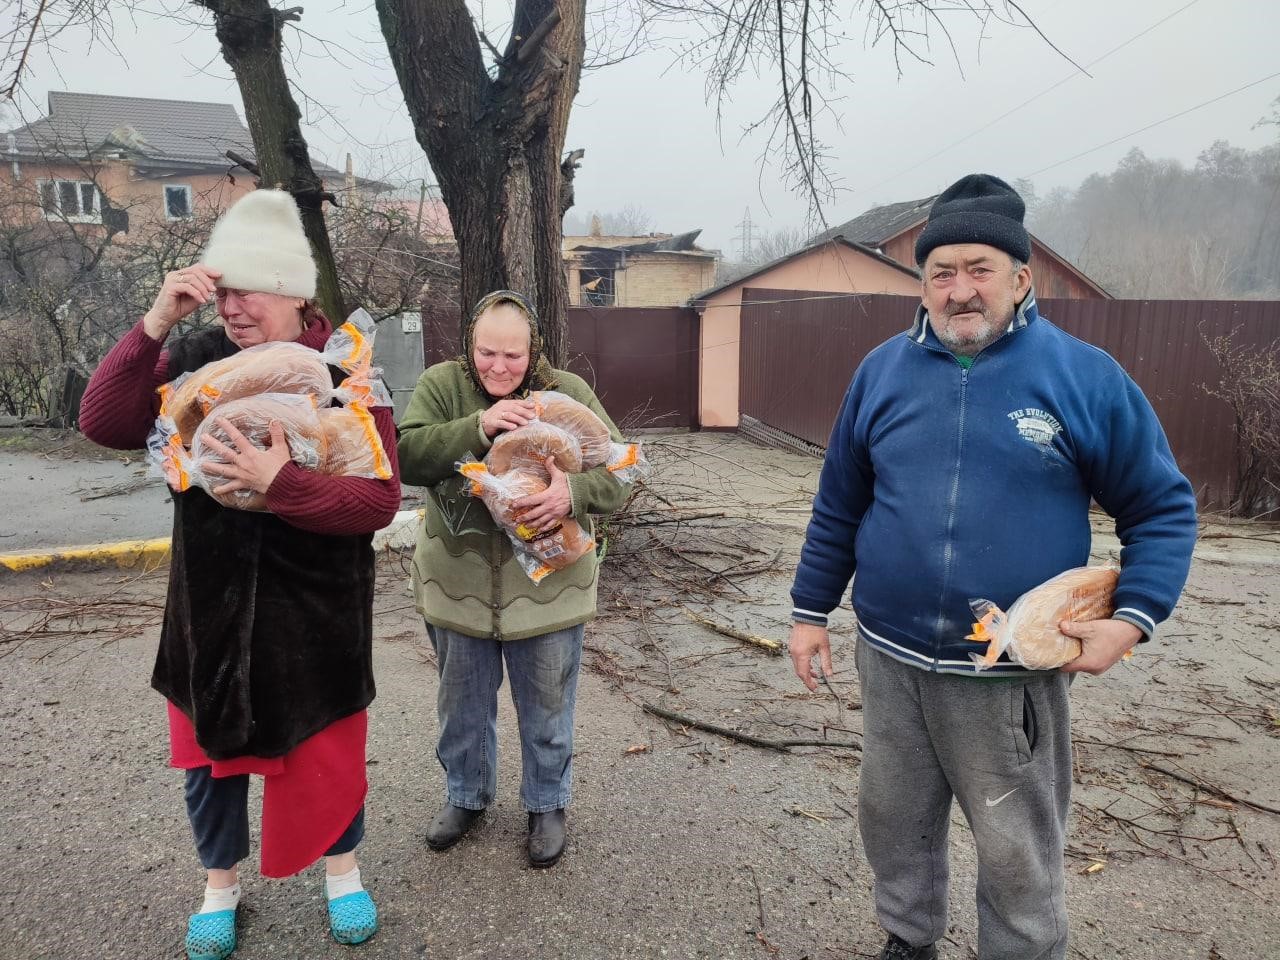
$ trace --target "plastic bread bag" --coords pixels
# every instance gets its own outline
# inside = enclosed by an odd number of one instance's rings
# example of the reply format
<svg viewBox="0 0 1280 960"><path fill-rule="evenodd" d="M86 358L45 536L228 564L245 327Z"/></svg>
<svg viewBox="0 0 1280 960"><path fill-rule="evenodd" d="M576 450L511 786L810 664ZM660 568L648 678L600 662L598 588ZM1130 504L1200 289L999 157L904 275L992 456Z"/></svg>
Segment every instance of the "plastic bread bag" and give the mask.
<svg viewBox="0 0 1280 960"><path fill-rule="evenodd" d="M558 391L534 391L529 396L535 405L537 421L558 427L577 439L581 449L582 469L587 470L603 465L621 482L630 483L648 476L649 466L638 443L620 443L614 442L606 425L588 406Z"/></svg>
<svg viewBox="0 0 1280 960"><path fill-rule="evenodd" d="M266 497L249 489L225 494L214 494L213 489L229 481L205 469L211 464L226 462L205 443L209 436L227 444L230 440L217 421L224 417L260 450L269 446L270 422L277 419L281 424L294 462L312 469L318 466L324 441L314 400L309 396L293 394L266 394L231 401L219 406L218 416L204 421L194 430L189 451L184 445L182 435L175 430L176 422L161 416L148 442L149 456L154 472L158 472L173 490L182 493L194 487L202 489L224 506L245 510L267 511Z"/></svg>
<svg viewBox="0 0 1280 960"><path fill-rule="evenodd" d="M547 474L518 469L497 476L483 463L469 459L456 465L459 472L471 482L471 494L483 502L496 522L504 529L512 543L517 562L536 585L556 570L564 569L594 550L594 539L571 517L565 518L551 530L539 533L523 525L514 510L514 503L521 498L542 492L548 485Z"/></svg>
<svg viewBox="0 0 1280 960"><path fill-rule="evenodd" d="M386 478L391 475L390 463L367 407L316 408L312 397L289 394L265 394L228 402L218 407L217 415L206 419L195 431L190 450L183 445L181 436L172 429L172 422L160 417L148 443L153 472L163 476L173 490L183 492L194 486L203 489L220 504L234 509L267 511L266 496L246 489L218 495L213 490L228 480L207 469L210 464L225 462L207 441L209 436L226 445L230 441L220 422L224 418L261 450L270 444L270 423L280 422L294 463L327 475Z"/></svg>
<svg viewBox="0 0 1280 960"><path fill-rule="evenodd" d="M613 442L608 427L589 407L558 391L534 391L528 396L535 406L537 420L560 428L576 438L581 448L583 469L590 469L609 462Z"/></svg>
<svg viewBox="0 0 1280 960"><path fill-rule="evenodd" d="M584 466L581 446L577 438L558 426L540 421L534 421L526 425L500 434L495 438L484 461L492 473L502 475L516 469L545 474L545 462L548 457L554 457L558 468L567 473L580 473Z"/></svg>
<svg viewBox="0 0 1280 960"><path fill-rule="evenodd" d="M322 407L316 412L323 435L323 452L316 470L326 475L389 479L392 475L391 465L370 411L365 404L353 403L344 407Z"/></svg>
<svg viewBox="0 0 1280 960"><path fill-rule="evenodd" d="M634 443L612 443L611 458L605 468L622 483L629 484L647 478L651 472L649 463L640 444Z"/></svg>
<svg viewBox="0 0 1280 960"><path fill-rule="evenodd" d="M331 336L321 352L295 342L270 342L247 348L220 360L214 361L159 388L162 416L172 419L176 431L185 441L193 437L198 426L215 406L250 396L273 393L313 396L320 406L335 398L344 402L367 395L369 405L390 405L372 358L374 320L363 310L359 310ZM335 389L329 365L337 366L349 375L339 388Z"/></svg>
<svg viewBox="0 0 1280 960"><path fill-rule="evenodd" d="M1082 651L1080 640L1063 635L1057 627L1062 620L1079 622L1110 618L1114 611L1114 595L1119 575L1117 566L1106 565L1070 569L1019 596L1006 613L988 599L971 599L970 606L977 620L968 639L989 644L986 653L969 655L980 671L995 666L1002 654L1007 653L1010 661L1033 670L1056 669L1075 659Z"/></svg>

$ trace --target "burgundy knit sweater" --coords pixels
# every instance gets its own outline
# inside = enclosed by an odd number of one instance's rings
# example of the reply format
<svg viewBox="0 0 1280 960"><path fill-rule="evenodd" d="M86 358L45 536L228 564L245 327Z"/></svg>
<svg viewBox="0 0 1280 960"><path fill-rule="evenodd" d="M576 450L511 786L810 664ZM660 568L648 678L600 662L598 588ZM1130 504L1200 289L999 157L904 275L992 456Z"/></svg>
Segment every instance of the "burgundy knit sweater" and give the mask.
<svg viewBox="0 0 1280 960"><path fill-rule="evenodd" d="M390 479L326 476L286 462L266 493L270 511L301 529L319 533L345 535L372 532L389 525L400 505L401 497L395 428L390 408L376 407L371 412L391 467ZM157 388L167 381L168 357L161 344L147 335L140 320L110 351L92 375L81 402L80 427L85 436L103 446L118 449L142 449L160 408ZM323 348L332 330L327 320L313 313L313 319L296 342L317 349Z"/></svg>

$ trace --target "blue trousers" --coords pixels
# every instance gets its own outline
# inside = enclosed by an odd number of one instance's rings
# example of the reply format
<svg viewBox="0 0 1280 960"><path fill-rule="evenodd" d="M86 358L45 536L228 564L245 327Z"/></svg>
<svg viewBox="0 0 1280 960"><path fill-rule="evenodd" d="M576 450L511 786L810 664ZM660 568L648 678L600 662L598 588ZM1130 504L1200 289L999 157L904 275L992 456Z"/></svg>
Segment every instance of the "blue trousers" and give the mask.
<svg viewBox="0 0 1280 960"><path fill-rule="evenodd" d="M185 784L186 806L200 860L205 869L229 870L249 855L248 791L249 774L218 778L212 776L210 767L187 769ZM364 839L364 810L362 806L349 827L326 853L328 857L350 852Z"/></svg>
<svg viewBox="0 0 1280 960"><path fill-rule="evenodd" d="M428 624L427 632L437 655L440 676L437 701L439 725L437 756L446 773L447 799L454 806L475 810L486 808L495 796L497 769L497 694L503 680L503 665L505 661L520 732L522 759L521 801L529 812L546 812L567 806L571 799L574 707L585 626L581 625L520 640L499 641L489 638L477 638Z"/></svg>

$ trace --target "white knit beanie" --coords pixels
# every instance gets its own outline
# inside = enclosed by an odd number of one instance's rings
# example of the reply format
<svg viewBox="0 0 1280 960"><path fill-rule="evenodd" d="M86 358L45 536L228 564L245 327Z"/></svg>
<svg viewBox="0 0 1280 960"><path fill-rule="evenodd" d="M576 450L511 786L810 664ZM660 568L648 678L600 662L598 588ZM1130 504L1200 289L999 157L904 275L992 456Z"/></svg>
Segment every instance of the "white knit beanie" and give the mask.
<svg viewBox="0 0 1280 960"><path fill-rule="evenodd" d="M219 287L307 298L315 296L317 271L294 198L284 190L260 189L248 194L233 205L218 221L211 232L202 262L222 273L217 283Z"/></svg>

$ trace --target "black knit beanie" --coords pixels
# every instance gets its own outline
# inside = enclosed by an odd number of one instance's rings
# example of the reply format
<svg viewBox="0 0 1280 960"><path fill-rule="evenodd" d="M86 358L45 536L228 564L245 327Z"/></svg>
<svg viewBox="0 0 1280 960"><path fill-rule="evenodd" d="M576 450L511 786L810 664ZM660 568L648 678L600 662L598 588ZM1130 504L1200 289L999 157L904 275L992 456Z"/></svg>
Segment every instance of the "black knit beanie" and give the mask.
<svg viewBox="0 0 1280 960"><path fill-rule="evenodd" d="M954 244L976 243L987 244L1006 252L1024 264L1031 259L1030 237L1023 224L1025 204L1016 191L1001 178L984 174L973 174L964 177L952 185L937 197L930 211L928 220L915 245L915 256L918 267L923 265L930 251L939 246Z"/></svg>

